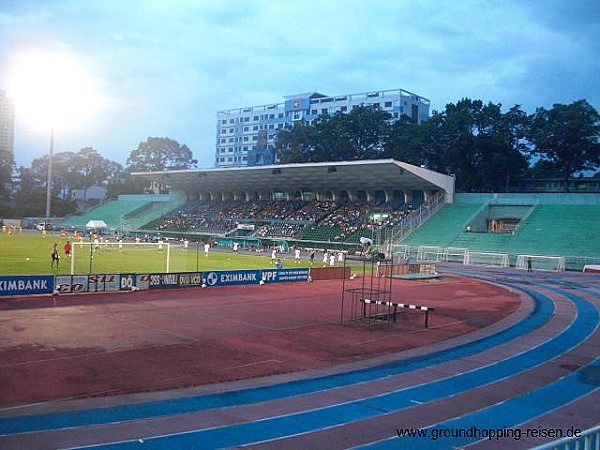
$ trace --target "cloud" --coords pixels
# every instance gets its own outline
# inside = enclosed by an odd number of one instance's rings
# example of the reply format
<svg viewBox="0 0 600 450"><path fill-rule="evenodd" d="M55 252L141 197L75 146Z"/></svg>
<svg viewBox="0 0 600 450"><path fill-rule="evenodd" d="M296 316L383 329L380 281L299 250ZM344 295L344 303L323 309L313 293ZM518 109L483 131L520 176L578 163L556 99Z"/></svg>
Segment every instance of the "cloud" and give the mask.
<svg viewBox="0 0 600 450"><path fill-rule="evenodd" d="M189 145L202 166L213 166L217 110L281 102L284 95L313 91L332 95L401 87L430 99L435 110L466 97L511 106L521 103L530 113L537 107L586 99L596 107L600 107L600 88L598 84L600 7L594 2L579 0L567 3L558 0L525 2L469 0L442 4L433 0L391 2L383 0L279 1L257 0L253 1L201 2L189 0L150 0L87 2L83 4L65 0L37 1L22 0L0 4L0 67L7 67L16 54L32 47L50 47L75 54L94 75L105 102L103 110L90 125L56 138L67 151L90 145L109 158L124 163L131 150L149 136L167 136ZM18 159L23 164L46 151L47 138L19 122L16 135ZM0 89L4 89L5 74L0 70Z"/></svg>

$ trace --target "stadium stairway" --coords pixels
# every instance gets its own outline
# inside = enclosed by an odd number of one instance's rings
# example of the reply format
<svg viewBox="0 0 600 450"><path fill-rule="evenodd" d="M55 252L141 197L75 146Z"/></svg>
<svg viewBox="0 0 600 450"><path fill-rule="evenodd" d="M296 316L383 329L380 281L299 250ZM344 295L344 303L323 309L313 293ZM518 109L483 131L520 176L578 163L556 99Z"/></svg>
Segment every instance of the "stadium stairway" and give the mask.
<svg viewBox="0 0 600 450"><path fill-rule="evenodd" d="M463 233L468 221L476 212L482 208L483 204L457 203L445 205L426 222L410 234L402 243L406 245L415 246L424 245L446 247L453 246L452 242Z"/></svg>
<svg viewBox="0 0 600 450"><path fill-rule="evenodd" d="M97 449L173 448L184 449L240 448L267 449L296 448L326 449L349 448L374 449L443 449L464 447L525 449L552 440L552 435L542 439L522 435L526 430L587 429L595 426L600 415L600 329L600 280L581 273L548 274L542 273L526 274L516 270L482 269L472 270L449 266L442 269L450 273L467 275L501 284L525 293L522 307L510 317L485 329L447 341L395 354L385 361L363 366L347 366L316 375L273 377L274 382L229 391L224 384L217 392L181 398L160 394L156 400L133 404L122 404L86 410L75 409L66 402L59 411L27 415L26 410L0 412L0 447L20 448L28 442L43 442L50 448L93 446ZM455 430L444 435L443 430Z"/></svg>

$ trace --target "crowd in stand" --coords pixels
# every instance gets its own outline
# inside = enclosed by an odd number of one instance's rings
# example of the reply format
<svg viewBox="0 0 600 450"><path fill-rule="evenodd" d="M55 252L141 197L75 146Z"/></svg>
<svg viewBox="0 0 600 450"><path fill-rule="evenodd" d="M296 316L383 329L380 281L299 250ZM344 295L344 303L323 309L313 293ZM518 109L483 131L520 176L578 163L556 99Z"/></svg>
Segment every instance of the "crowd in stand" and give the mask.
<svg viewBox="0 0 600 450"><path fill-rule="evenodd" d="M309 227L339 228L341 232L337 239L341 240L363 229L376 230L383 227L392 227L398 224L402 217L410 212L410 206L403 204L386 203L378 205L366 202L351 202L337 203L331 200L302 201L298 200L268 200L251 202L191 202L175 213L164 217L162 223L156 227L158 231L200 232L222 234L235 229L239 223L250 223L256 225L255 237L280 237L297 238ZM376 219L373 218L373 213L379 213Z"/></svg>

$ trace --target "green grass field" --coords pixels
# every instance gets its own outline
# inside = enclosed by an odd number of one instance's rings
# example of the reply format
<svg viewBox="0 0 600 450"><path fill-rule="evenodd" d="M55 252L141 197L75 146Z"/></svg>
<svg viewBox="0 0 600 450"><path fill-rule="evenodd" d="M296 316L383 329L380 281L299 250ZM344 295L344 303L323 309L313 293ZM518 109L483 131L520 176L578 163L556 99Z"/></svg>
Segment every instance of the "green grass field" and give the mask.
<svg viewBox="0 0 600 450"><path fill-rule="evenodd" d="M13 235L0 234L0 275L71 274L71 260L64 255L63 247L68 238L55 234L44 237L38 233L21 233ZM124 246L121 251L115 246L93 251L90 244L81 246L74 242L74 274L101 273L159 273L166 272L167 267L166 248L162 253L155 246ZM208 258L205 258L202 245L198 250L195 243L190 243L190 247L186 250L179 244L172 243L170 249L169 272L175 272L272 268L270 253L252 254L241 253L236 255L229 249L211 249ZM285 268L296 267L310 267L309 261L304 260L297 264L293 259L293 253L286 253L282 261ZM51 253L54 242L58 244L60 259L59 268L51 268ZM319 265L319 260L314 265Z"/></svg>

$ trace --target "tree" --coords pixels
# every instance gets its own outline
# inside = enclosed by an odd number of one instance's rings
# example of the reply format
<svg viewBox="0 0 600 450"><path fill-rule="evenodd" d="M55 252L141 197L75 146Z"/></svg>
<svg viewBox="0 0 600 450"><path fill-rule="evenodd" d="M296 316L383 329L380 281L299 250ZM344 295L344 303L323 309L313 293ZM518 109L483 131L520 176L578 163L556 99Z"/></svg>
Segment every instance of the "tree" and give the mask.
<svg viewBox="0 0 600 450"><path fill-rule="evenodd" d="M34 168L29 168L21 166L17 168L17 180L14 193L14 199L13 204L15 217L36 216L43 216L45 209L46 199L45 180L40 180ZM47 156L45 163L47 167ZM40 161L39 159L33 161Z"/></svg>
<svg viewBox="0 0 600 450"><path fill-rule="evenodd" d="M597 170L600 165L600 116L594 108L584 100L578 100L568 105L556 104L549 110L538 108L530 118L530 126L527 137L532 145L531 153L540 157L542 161L547 161L556 166L565 184L565 189L569 192L569 181L578 172Z"/></svg>
<svg viewBox="0 0 600 450"><path fill-rule="evenodd" d="M153 171L172 170L189 169L197 166L197 160L193 158L192 152L185 144L181 145L176 141L166 137L161 138L157 137L148 137L146 141L140 143L137 149L133 150L127 160L126 164L128 172L141 171Z"/></svg>
<svg viewBox="0 0 600 450"><path fill-rule="evenodd" d="M384 156L415 165L424 165L427 158L428 137L430 136L430 127L425 126L425 123L418 125L407 116L403 115L400 119L391 125L388 138L385 144Z"/></svg>
<svg viewBox="0 0 600 450"><path fill-rule="evenodd" d="M306 121L302 120L294 123L293 127L291 127L281 130L277 135L275 150L276 157L279 162L283 164L311 162L314 155L316 140L316 129Z"/></svg>
<svg viewBox="0 0 600 450"><path fill-rule="evenodd" d="M383 156L386 142L388 138L390 130L390 126L389 122L392 116L388 112L382 111L379 107L363 106L359 106L352 109L349 114L337 116L341 121L346 131L345 137L349 143L352 159L358 160L371 159L377 159Z"/></svg>
<svg viewBox="0 0 600 450"><path fill-rule="evenodd" d="M469 191L474 190L480 185L481 179L477 169L479 153L476 137L479 126L478 123L480 112L484 104L479 100L462 99L455 105L451 103L446 105L445 111L434 113L430 120L430 149L428 162L423 163L430 169L447 174L454 174L456 178L457 189Z"/></svg>
<svg viewBox="0 0 600 450"><path fill-rule="evenodd" d="M525 174L529 163L524 155L526 147L523 139L525 134L527 123L527 116L517 104L504 115L501 111L501 105L495 105L490 103L481 109L479 116L477 134L477 142L479 155L477 166L481 181L480 190L496 192L503 191L508 191L511 184L511 176L519 178Z"/></svg>
<svg viewBox="0 0 600 450"><path fill-rule="evenodd" d="M411 158L407 162L425 166L438 172L456 175L456 190L469 191L497 191L508 190L512 177L521 177L527 168L527 160L524 155L524 136L528 119L517 104L503 115L500 104L485 104L480 100L463 99L455 104L449 103L443 112L434 112L429 120L411 129L406 123L395 124L392 135L395 142L409 146L398 156Z"/></svg>
<svg viewBox="0 0 600 450"><path fill-rule="evenodd" d="M390 115L376 107L368 106L360 106L355 108L348 114L339 112L334 115L323 115L314 120L312 124L302 121L295 123L293 127L280 131L277 136L275 150L278 159L280 163L303 162L316 162L354 160L374 159L383 157L385 153L385 142L389 133L389 125Z"/></svg>
<svg viewBox="0 0 600 450"><path fill-rule="evenodd" d="M71 170L72 187L84 190L84 201L87 200L86 194L88 189L93 186L104 186L116 178L121 168L120 164L114 162L107 159L100 155L97 151L90 147L82 148L75 156L74 154Z"/></svg>

